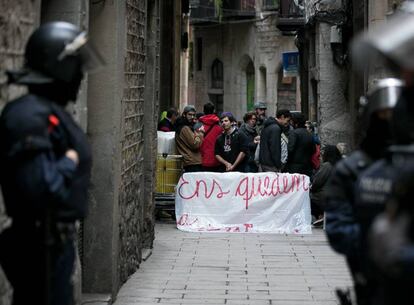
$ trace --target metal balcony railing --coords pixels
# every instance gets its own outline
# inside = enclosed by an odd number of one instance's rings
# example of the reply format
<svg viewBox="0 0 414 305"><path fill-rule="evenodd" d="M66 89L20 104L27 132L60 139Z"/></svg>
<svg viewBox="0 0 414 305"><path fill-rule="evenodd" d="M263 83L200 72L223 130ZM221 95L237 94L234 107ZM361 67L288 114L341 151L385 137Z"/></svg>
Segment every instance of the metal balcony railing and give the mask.
<svg viewBox="0 0 414 305"><path fill-rule="evenodd" d="M255 16L255 0L223 0L223 17L235 17L239 16L242 17L246 17Z"/></svg>
<svg viewBox="0 0 414 305"><path fill-rule="evenodd" d="M217 11L214 0L190 0L190 17L192 23L214 22L218 22L220 15L222 19L235 18L254 18L255 14L255 0L222 0L222 6L221 11Z"/></svg>
<svg viewBox="0 0 414 305"><path fill-rule="evenodd" d="M279 17L277 23L277 27L283 32L291 32L295 31L304 26L305 20L303 4L305 2L302 0L280 0Z"/></svg>
<svg viewBox="0 0 414 305"><path fill-rule="evenodd" d="M280 17L297 17L299 18L304 17L303 1L299 0L280 0Z"/></svg>
<svg viewBox="0 0 414 305"><path fill-rule="evenodd" d="M213 0L190 0L190 19L192 23L196 23L211 22L217 21L218 12L216 12L216 8Z"/></svg>
<svg viewBox="0 0 414 305"><path fill-rule="evenodd" d="M263 10L275 10L279 9L279 0L263 0L262 7Z"/></svg>

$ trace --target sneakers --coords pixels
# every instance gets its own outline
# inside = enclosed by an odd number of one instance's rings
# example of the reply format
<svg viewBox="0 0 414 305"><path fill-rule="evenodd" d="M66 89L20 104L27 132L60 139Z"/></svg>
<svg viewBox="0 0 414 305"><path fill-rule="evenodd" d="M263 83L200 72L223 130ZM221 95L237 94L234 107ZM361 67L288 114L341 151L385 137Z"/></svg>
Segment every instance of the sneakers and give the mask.
<svg viewBox="0 0 414 305"><path fill-rule="evenodd" d="M312 226L316 228L320 228L323 227L324 219L323 215L322 217L318 219L312 223Z"/></svg>
<svg viewBox="0 0 414 305"><path fill-rule="evenodd" d="M172 218L172 215L166 211L162 210L159 210L156 215L157 217L157 219L167 219Z"/></svg>

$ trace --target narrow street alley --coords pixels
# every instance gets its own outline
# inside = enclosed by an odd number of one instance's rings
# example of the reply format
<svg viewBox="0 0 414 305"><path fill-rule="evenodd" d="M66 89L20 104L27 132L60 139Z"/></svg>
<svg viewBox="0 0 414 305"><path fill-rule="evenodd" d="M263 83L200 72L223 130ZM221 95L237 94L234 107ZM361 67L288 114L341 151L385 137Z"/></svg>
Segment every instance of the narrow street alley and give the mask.
<svg viewBox="0 0 414 305"><path fill-rule="evenodd" d="M128 280L120 290L115 305L132 305L157 303L166 304L243 304L318 305L339 304L335 295L335 289L351 287L351 279L343 258L332 251L328 244L323 230L314 228L312 235L241 234L191 233L180 232L173 223L157 223L153 253Z"/></svg>

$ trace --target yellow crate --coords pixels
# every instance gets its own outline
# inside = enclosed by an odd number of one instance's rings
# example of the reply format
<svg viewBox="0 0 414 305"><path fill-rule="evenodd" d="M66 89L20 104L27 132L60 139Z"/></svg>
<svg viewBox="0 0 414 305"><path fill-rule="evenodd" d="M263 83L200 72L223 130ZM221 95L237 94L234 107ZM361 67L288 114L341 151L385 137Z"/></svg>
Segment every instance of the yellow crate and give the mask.
<svg viewBox="0 0 414 305"><path fill-rule="evenodd" d="M157 160L157 168L156 177L157 181L156 186L156 193L175 193L175 187L178 182L182 172L182 155L168 155L165 157L162 155L158 155Z"/></svg>

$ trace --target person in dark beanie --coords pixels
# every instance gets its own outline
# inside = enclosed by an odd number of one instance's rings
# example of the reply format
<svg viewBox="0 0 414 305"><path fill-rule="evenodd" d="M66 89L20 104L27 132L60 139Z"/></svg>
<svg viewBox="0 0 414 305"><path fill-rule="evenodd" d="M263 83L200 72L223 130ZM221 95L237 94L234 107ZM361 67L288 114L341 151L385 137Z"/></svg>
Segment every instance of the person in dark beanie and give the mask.
<svg viewBox="0 0 414 305"><path fill-rule="evenodd" d="M262 101L259 101L254 104L254 106L257 120L256 127L255 126L258 135L260 135L262 130L263 130L265 121L266 121L267 117L266 115L267 105L266 103Z"/></svg>
<svg viewBox="0 0 414 305"><path fill-rule="evenodd" d="M187 105L184 109L181 117L177 119L176 124L176 133L175 138L177 150L179 154L183 156L183 167L185 172L195 172L202 171L202 162L200 150L201 145L203 141L203 137L204 131L202 127L196 131L193 130L194 120L196 113L195 107L191 105Z"/></svg>

